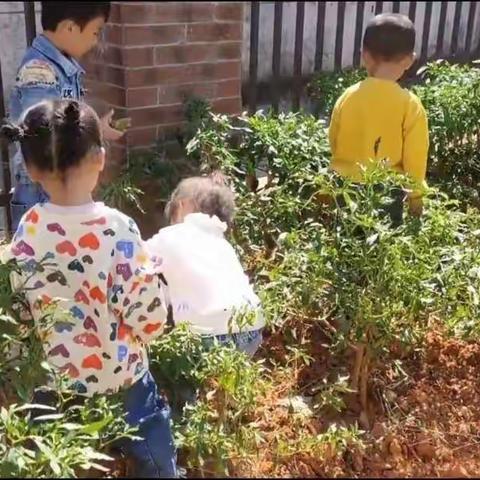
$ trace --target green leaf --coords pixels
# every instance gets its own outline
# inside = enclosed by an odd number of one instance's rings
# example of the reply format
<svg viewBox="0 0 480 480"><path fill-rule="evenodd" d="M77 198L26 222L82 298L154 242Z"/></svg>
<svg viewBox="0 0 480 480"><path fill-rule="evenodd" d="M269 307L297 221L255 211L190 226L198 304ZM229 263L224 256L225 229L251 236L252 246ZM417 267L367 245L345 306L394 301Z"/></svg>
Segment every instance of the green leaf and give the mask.
<svg viewBox="0 0 480 480"><path fill-rule="evenodd" d="M110 418L105 418L103 419L86 425L82 428L82 432L87 434L92 435L99 432L101 430L110 422Z"/></svg>

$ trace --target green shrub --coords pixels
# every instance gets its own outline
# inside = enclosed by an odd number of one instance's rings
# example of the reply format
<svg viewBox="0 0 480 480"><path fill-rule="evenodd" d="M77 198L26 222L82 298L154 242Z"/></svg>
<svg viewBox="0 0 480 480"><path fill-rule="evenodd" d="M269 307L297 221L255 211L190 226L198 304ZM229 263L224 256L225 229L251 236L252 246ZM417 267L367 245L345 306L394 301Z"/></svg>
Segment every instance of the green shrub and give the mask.
<svg viewBox="0 0 480 480"><path fill-rule="evenodd" d="M330 117L336 102L346 89L361 81L367 77L367 72L363 69L351 69L338 72L320 72L316 73L310 82L307 87L306 93L314 102L317 112L323 116Z"/></svg>

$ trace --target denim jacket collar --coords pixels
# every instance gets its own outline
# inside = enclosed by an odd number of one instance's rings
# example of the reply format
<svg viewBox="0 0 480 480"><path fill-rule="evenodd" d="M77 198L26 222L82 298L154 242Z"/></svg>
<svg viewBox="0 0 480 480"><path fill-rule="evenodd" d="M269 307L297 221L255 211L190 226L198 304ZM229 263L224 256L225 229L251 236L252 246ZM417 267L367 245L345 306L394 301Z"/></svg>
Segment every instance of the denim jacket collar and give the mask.
<svg viewBox="0 0 480 480"><path fill-rule="evenodd" d="M74 58L68 58L58 50L58 49L45 35L39 35L33 40L32 47L46 56L60 67L69 78L78 72L84 74L85 70L81 66Z"/></svg>

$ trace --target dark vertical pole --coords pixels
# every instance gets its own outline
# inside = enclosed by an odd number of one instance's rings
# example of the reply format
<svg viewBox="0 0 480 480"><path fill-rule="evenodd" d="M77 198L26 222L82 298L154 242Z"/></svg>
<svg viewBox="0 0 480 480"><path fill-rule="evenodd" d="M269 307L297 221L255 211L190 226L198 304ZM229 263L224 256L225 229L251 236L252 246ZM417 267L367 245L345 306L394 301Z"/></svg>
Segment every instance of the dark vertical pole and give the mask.
<svg viewBox="0 0 480 480"><path fill-rule="evenodd" d="M409 10L409 17L412 22L415 23L416 14L416 10L417 2L413 1L410 1Z"/></svg>
<svg viewBox="0 0 480 480"><path fill-rule="evenodd" d="M428 56L428 46L430 30L433 2L427 0L425 10L425 15L423 27L422 43L421 48L421 55L420 62L423 63L427 60Z"/></svg>
<svg viewBox="0 0 480 480"><path fill-rule="evenodd" d="M297 2L296 26L295 35L294 64L294 73L295 85L292 106L293 110L298 112L300 105L300 101L302 86L302 68L303 46L304 25L305 9L305 2Z"/></svg>
<svg viewBox="0 0 480 480"><path fill-rule="evenodd" d="M473 38L474 22L476 11L477 4L475 1L471 1L470 4L468 20L467 25L466 40L465 51L465 55L470 59L472 51L471 53L472 42Z"/></svg>
<svg viewBox="0 0 480 480"><path fill-rule="evenodd" d="M346 2L338 2L337 23L336 29L335 48L335 53L334 66L335 70L341 69L342 62L343 40L344 26L345 14Z"/></svg>
<svg viewBox="0 0 480 480"><path fill-rule="evenodd" d="M283 13L283 2L275 2L274 17L273 40L272 70L273 78L273 93L272 104L274 112L277 113L279 106L279 82L280 72L281 50L282 29Z"/></svg>
<svg viewBox="0 0 480 480"><path fill-rule="evenodd" d="M35 7L35 3L32 1L24 1L24 10L25 24L27 45L30 46L32 43L36 35L36 28Z"/></svg>
<svg viewBox="0 0 480 480"><path fill-rule="evenodd" d="M354 45L353 66L355 67L359 67L360 63L361 49L361 45L363 29L363 23L365 3L366 2L360 1L357 4L356 18L355 33Z"/></svg>
<svg viewBox="0 0 480 480"><path fill-rule="evenodd" d="M318 7L317 14L316 44L315 59L315 71L320 71L322 67L323 52L324 38L325 20L326 2L317 2Z"/></svg>
<svg viewBox="0 0 480 480"><path fill-rule="evenodd" d="M2 141L0 147L0 152L2 160L3 178L4 189L0 197L0 205L4 206L5 208L7 224L6 229L6 234L7 240L9 240L11 231L12 223L10 204L10 193L11 187L10 166L8 146ZM0 120L6 117L6 111L4 99L4 90L2 73L1 62L0 58Z"/></svg>
<svg viewBox="0 0 480 480"><path fill-rule="evenodd" d="M439 23L439 28L437 38L437 42L436 55L440 57L443 53L443 45L445 29L446 18L448 3L446 2L441 2L441 7Z"/></svg>
<svg viewBox="0 0 480 480"><path fill-rule="evenodd" d="M382 13L383 9L383 2L381 2L377 1L376 3L375 1L375 15Z"/></svg>
<svg viewBox="0 0 480 480"><path fill-rule="evenodd" d="M462 1L457 1L455 6L454 21L453 27L451 44L450 53L452 55L456 55L458 51L458 42L460 23L461 19Z"/></svg>
<svg viewBox="0 0 480 480"><path fill-rule="evenodd" d="M257 105L257 84L258 62L259 27L260 2L251 2L251 13L250 36L250 50L249 87L249 113L251 114L255 112Z"/></svg>
<svg viewBox="0 0 480 480"><path fill-rule="evenodd" d="M400 3L399 1L395 1L393 2L392 3L392 13L399 13L400 11Z"/></svg>

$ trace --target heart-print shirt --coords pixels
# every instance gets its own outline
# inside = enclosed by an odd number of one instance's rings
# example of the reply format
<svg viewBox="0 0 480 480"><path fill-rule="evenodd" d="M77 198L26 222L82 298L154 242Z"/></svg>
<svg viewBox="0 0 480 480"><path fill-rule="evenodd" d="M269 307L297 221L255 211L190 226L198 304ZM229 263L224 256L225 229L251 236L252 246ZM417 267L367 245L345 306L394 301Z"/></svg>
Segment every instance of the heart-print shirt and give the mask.
<svg viewBox="0 0 480 480"><path fill-rule="evenodd" d="M151 264L134 221L116 210L94 202L80 207L61 207L51 204L37 205L25 214L21 221L7 254L7 258L15 258L21 267L21 274L12 274L12 287L24 289L33 316L41 332L47 358L50 364L69 374L78 393L90 396L95 393L113 393L136 382L149 368L144 344L162 333L166 318L165 285Z"/></svg>

